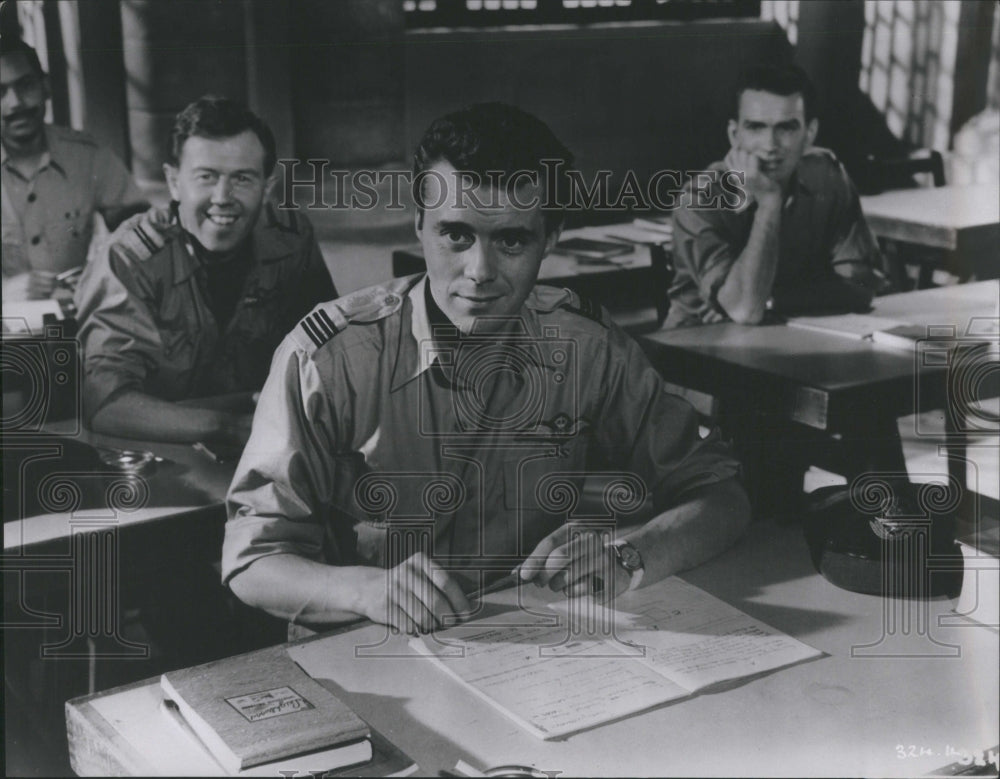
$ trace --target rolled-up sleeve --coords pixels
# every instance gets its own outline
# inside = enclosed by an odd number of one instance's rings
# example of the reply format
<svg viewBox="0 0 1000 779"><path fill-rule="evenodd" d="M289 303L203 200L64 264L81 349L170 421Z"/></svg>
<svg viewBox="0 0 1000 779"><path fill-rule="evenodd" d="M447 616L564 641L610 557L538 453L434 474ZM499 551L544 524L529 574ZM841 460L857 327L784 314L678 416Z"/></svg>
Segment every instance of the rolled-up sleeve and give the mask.
<svg viewBox="0 0 1000 779"><path fill-rule="evenodd" d="M325 534L324 512L330 505L334 479L332 453L336 436L336 423L315 361L287 338L275 353L270 372L258 402L251 435L239 464L227 498L228 517L222 555L222 575L224 584L259 558L276 554L292 554L313 560L322 559Z"/></svg>
<svg viewBox="0 0 1000 779"><path fill-rule="evenodd" d="M75 298L80 324L79 337L84 356L83 402L85 422L89 425L94 415L116 395L127 389L141 389L148 375L153 372L163 348L161 337L152 317L147 301L152 298L152 281L139 271L131 260L112 245L107 251L87 265L76 292Z"/></svg>
<svg viewBox="0 0 1000 779"><path fill-rule="evenodd" d="M621 462L628 463L628 469L642 478L658 510L664 510L677 502L681 494L704 485L728 480L739 475L739 464L715 429L705 438L700 438L697 412L687 401L667 391L663 381L636 343L620 332L614 332L609 342L606 401L601 428L605 448L619 451Z"/></svg>
<svg viewBox="0 0 1000 779"><path fill-rule="evenodd" d="M846 173L841 166L840 170L842 177L841 185L846 197L842 211L838 216L831 255L831 263L836 273L842 277L867 285L871 285L871 271L886 272L885 260L863 214L858 193Z"/></svg>

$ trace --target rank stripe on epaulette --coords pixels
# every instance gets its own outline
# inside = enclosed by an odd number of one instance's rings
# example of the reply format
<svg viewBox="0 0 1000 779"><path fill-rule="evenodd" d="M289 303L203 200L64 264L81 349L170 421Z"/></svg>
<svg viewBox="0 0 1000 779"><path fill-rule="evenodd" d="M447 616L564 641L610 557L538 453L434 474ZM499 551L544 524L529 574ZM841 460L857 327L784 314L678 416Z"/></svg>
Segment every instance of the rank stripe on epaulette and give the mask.
<svg viewBox="0 0 1000 779"><path fill-rule="evenodd" d="M335 336L338 331L336 326L331 319L325 310L320 309L314 312L303 319L301 323L302 327L307 334L317 347L321 347Z"/></svg>
<svg viewBox="0 0 1000 779"><path fill-rule="evenodd" d="M145 232L141 225L135 225L134 231L135 233L143 244L151 253L155 253L159 248Z"/></svg>

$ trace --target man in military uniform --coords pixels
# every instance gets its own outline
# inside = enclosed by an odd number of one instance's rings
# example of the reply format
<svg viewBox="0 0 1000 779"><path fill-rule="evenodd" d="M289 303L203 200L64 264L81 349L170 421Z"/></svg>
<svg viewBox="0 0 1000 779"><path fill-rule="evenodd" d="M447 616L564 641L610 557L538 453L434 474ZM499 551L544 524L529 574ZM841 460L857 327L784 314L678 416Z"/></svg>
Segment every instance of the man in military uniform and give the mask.
<svg viewBox="0 0 1000 779"><path fill-rule="evenodd" d="M691 187L673 216L675 276L670 291L670 307L665 327L689 326L728 321L752 325L764 322L771 311L784 315L868 310L874 294L888 291L881 254L862 214L858 194L846 171L831 151L811 146L818 131L814 89L805 73L795 66L755 66L741 77L728 130L731 148L725 159L710 166L721 177L705 192L695 193ZM791 424L760 412L746 397L746 388L722 388L721 408L738 411L721 420L745 466L745 483L758 514L793 519L800 515L804 472L810 463L802 450L803 435ZM735 173L741 178L744 198L731 199L735 181L722 179Z"/></svg>
<svg viewBox="0 0 1000 779"><path fill-rule="evenodd" d="M213 441L238 445L246 441L252 414L251 394L264 384L272 354L283 337L316 302L337 296L308 220L298 212L277 212L266 200L274 183L275 141L268 127L243 105L223 98L205 97L191 104L177 116L172 135L172 159L164 168L173 203L168 211L151 210L128 221L112 236L107 255L89 264L76 295L84 355L84 408L86 421L96 431L123 436L180 442Z"/></svg>
<svg viewBox="0 0 1000 779"><path fill-rule="evenodd" d="M490 576L519 566L519 578L574 595L592 592L598 583L609 596L697 564L734 542L747 519L747 501L735 478L737 467L715 433L700 440L695 412L685 401L669 394L635 342L614 325L600 307L586 304L571 291L535 285L541 261L558 241L562 213L546 197L542 160L571 164L571 155L540 120L508 105L485 103L434 121L415 156L416 231L427 262L427 273L394 281L316 307L280 345L257 408L252 432L229 494L222 577L242 600L295 623L318 627L363 616L408 632L429 630L471 610L467 595ZM606 488L602 529L574 521L586 473ZM625 533L613 525L618 515L635 511L648 495L655 517Z"/></svg>
<svg viewBox="0 0 1000 779"><path fill-rule="evenodd" d="M83 269L92 238L94 213L99 211L109 229L114 230L128 216L149 207L120 159L86 133L44 123L46 103L49 97L47 79L34 50L22 41L4 36L0 50L0 166L2 213L2 267L4 300L42 299L60 295L70 298L74 272Z"/></svg>
<svg viewBox="0 0 1000 779"><path fill-rule="evenodd" d="M742 77L727 133L732 147L725 159L710 166L721 176L740 175L745 198L732 199L734 181L716 181L707 193L689 190L674 214L674 256L676 272L670 291L671 304L666 324L667 328L725 321L753 324L762 322L770 306L780 313L819 313L825 310L867 310L873 295L887 290L882 258L861 211L858 195L850 178L831 151L811 146L818 131L814 89L804 72L793 66L761 66L749 69Z"/></svg>

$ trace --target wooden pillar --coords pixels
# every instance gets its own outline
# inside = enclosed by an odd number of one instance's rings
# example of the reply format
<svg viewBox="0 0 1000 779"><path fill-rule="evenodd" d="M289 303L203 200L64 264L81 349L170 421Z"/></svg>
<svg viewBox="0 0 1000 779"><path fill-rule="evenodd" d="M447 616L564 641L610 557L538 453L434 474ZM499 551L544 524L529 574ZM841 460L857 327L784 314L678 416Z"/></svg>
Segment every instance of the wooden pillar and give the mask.
<svg viewBox="0 0 1000 779"><path fill-rule="evenodd" d="M833 147L838 153L851 144L851 138L857 131L851 120L851 109L858 91L862 44L865 26L864 6L861 0L818 0L814 2L800 2L799 9L796 62L806 71L815 84L820 103L821 121L818 144Z"/></svg>
<svg viewBox="0 0 1000 779"><path fill-rule="evenodd" d="M955 65L954 87L950 128L951 138L971 118L982 111L987 106L987 91L991 54L991 44L993 17L995 12L995 3L976 0L962 0L958 25L958 40Z"/></svg>
<svg viewBox="0 0 1000 779"><path fill-rule="evenodd" d="M83 89L82 127L112 149L127 165L131 166L131 148L129 140L125 90L125 73L123 53L121 14L118 0L88 0L76 4L79 26L79 76Z"/></svg>

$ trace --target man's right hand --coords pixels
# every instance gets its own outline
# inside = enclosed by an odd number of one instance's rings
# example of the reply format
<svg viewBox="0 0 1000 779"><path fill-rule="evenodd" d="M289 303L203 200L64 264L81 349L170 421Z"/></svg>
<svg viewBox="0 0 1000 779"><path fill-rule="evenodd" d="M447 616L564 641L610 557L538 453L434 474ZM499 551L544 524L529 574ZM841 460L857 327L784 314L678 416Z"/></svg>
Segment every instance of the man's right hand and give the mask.
<svg viewBox="0 0 1000 779"><path fill-rule="evenodd" d="M33 300L39 300L51 298L55 290L56 280L56 274L52 272L39 270L34 270L30 272L27 285L27 298Z"/></svg>
<svg viewBox="0 0 1000 779"><path fill-rule="evenodd" d="M760 169L760 161L756 154L733 146L726 156L724 161L727 169L744 173L744 186L749 198L760 203L780 199L781 191L781 184Z"/></svg>
<svg viewBox="0 0 1000 779"><path fill-rule="evenodd" d="M362 608L364 615L373 621L386 624L398 631L415 634L453 625L472 611L472 607L461 589L445 570L422 552L410 557L402 563L390 569L373 569L366 587Z"/></svg>

